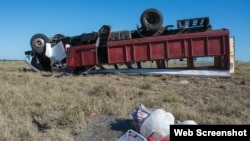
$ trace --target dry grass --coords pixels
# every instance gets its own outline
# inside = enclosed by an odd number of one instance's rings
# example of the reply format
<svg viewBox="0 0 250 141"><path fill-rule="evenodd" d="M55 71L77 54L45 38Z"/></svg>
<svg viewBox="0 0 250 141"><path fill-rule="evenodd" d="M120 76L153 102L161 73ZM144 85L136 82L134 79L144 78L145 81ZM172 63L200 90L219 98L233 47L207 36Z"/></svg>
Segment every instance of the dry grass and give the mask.
<svg viewBox="0 0 250 141"><path fill-rule="evenodd" d="M179 120L193 119L200 124L250 124L250 100L249 96L250 88L250 63L237 62L235 72L230 78L212 77L184 76L162 75L133 75L117 74L74 76L66 76L58 78L54 77L45 77L38 73L30 71L28 66L23 61L0 61L0 140L3 141L51 141L72 141L75 135L79 133L84 126L95 117L99 115L111 115L128 117L131 110L137 102L140 102L150 109L161 108L172 113Z"/></svg>

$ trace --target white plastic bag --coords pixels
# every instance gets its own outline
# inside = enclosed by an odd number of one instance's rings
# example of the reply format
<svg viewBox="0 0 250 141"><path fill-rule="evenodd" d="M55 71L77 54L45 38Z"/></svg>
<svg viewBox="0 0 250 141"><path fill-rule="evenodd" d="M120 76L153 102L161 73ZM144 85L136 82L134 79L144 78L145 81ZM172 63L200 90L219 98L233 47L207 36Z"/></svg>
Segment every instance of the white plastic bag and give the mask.
<svg viewBox="0 0 250 141"><path fill-rule="evenodd" d="M170 125L173 125L175 121L175 119L172 113L167 112L162 109L157 109L152 112L151 112L150 116L145 119L141 126L140 130L140 134L144 136L145 138L149 138L150 136L154 136L154 138L156 138L160 139L165 137L169 138L170 134Z"/></svg>

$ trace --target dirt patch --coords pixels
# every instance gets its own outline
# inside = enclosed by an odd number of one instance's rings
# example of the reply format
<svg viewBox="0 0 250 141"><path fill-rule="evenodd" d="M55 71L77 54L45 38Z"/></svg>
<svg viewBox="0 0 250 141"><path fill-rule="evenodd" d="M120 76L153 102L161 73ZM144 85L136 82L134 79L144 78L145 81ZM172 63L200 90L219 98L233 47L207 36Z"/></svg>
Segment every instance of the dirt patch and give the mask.
<svg viewBox="0 0 250 141"><path fill-rule="evenodd" d="M127 130L132 129L134 130L134 127L132 119L128 118L103 115L98 117L88 124L87 125L82 131L82 132L77 135L74 140L75 141L99 141L118 140Z"/></svg>

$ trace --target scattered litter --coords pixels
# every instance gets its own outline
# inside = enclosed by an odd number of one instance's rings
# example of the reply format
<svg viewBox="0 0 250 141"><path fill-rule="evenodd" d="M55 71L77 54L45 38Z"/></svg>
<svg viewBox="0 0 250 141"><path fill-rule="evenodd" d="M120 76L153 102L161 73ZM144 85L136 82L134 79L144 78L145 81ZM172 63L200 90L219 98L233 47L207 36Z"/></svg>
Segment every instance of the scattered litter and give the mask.
<svg viewBox="0 0 250 141"><path fill-rule="evenodd" d="M169 81L171 80L165 82L171 84L176 84L181 85L190 83L186 80L174 81Z"/></svg>
<svg viewBox="0 0 250 141"><path fill-rule="evenodd" d="M123 136L118 139L118 141L147 141L147 139L137 132L131 129L127 131Z"/></svg>
<svg viewBox="0 0 250 141"><path fill-rule="evenodd" d="M140 132L141 125L146 118L150 115L150 111L142 104L141 103L137 103L136 107L133 109L132 110L130 114L130 116L133 120L135 128L135 131Z"/></svg>
<svg viewBox="0 0 250 141"><path fill-rule="evenodd" d="M183 121L177 121L175 125L197 125L197 123L193 120L187 120Z"/></svg>
<svg viewBox="0 0 250 141"><path fill-rule="evenodd" d="M64 73L66 72L59 72L54 75L56 77L61 77L66 74Z"/></svg>
<svg viewBox="0 0 250 141"><path fill-rule="evenodd" d="M49 77L53 76L53 73L49 72L45 72L40 74L42 75L40 76Z"/></svg>
<svg viewBox="0 0 250 141"><path fill-rule="evenodd" d="M187 84L190 83L186 80L182 80L181 79L180 84Z"/></svg>
<svg viewBox="0 0 250 141"><path fill-rule="evenodd" d="M152 137L158 140L159 140L166 137L169 138L170 132L170 125L172 125L175 123L175 119L173 115L171 113L167 112L162 109L157 109L153 111L148 118L144 120L140 129L140 134L147 138Z"/></svg>
<svg viewBox="0 0 250 141"><path fill-rule="evenodd" d="M193 120L186 120L182 121L176 120L175 122L175 118L172 113L168 112L163 109L156 109L152 111L150 111L141 103L137 103L136 107L131 110L130 116L133 120L134 122L135 131L131 129L126 132L118 141L170 141L170 125L199 125ZM186 84L189 82L185 80L180 82L182 83L180 84Z"/></svg>

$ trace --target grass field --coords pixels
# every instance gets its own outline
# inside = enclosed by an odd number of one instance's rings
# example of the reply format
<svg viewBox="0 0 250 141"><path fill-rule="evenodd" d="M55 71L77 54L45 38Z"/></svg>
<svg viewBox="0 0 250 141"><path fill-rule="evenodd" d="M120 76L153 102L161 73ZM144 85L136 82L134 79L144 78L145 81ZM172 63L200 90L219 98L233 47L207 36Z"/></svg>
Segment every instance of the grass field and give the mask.
<svg viewBox="0 0 250 141"><path fill-rule="evenodd" d="M228 77L181 76L175 75L137 75L115 74L106 74L75 76L65 76L58 78L53 76L47 77L41 75L40 73L29 71L29 67L22 61L0 61L0 141L72 141L75 136L95 117L101 115L121 116L128 117L131 109L135 107L136 103L140 102L150 109L162 108L167 111L172 113L177 120L185 120L190 119L194 120L199 124L250 124L250 62L236 62L235 73Z"/></svg>

